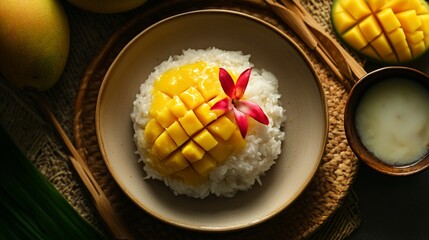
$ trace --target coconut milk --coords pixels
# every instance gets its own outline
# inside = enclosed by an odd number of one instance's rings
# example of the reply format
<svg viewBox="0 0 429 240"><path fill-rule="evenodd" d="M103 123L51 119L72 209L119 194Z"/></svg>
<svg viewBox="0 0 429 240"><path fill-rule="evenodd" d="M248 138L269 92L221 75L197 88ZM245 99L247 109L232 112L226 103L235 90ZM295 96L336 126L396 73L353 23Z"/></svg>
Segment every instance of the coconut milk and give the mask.
<svg viewBox="0 0 429 240"><path fill-rule="evenodd" d="M371 88L363 97L356 111L356 127L362 142L366 148L382 161L389 164L396 165L406 165L417 161L423 157L428 151L429 143L429 91L421 85L413 81L399 78L395 78L380 82Z"/></svg>

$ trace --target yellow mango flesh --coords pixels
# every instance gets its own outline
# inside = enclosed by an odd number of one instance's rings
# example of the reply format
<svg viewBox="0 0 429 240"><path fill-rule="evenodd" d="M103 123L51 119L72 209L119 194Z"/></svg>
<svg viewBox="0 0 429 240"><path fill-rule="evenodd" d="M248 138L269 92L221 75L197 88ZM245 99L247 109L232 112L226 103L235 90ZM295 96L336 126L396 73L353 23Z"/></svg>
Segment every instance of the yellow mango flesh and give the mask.
<svg viewBox="0 0 429 240"><path fill-rule="evenodd" d="M423 0L335 0L333 4L331 17L334 29L338 36L348 45L353 49L370 59L393 64L397 64L410 61L419 57L429 49L429 4Z"/></svg>
<svg viewBox="0 0 429 240"><path fill-rule="evenodd" d="M150 153L153 160L152 166L161 174L165 176L170 176L191 185L198 185L207 180L211 171L221 164L233 153L243 148L246 142L241 136L233 115L221 110L210 110L211 106L216 102L226 97L221 87L218 77L218 68L208 67L203 61L167 70L154 84L152 103L149 112L151 119L144 128L144 134L146 141L150 148Z"/></svg>
<svg viewBox="0 0 429 240"><path fill-rule="evenodd" d="M34 0L30 1L20 0L0 0L0 75L18 87L23 88L32 88L41 91L51 88L60 78L66 64L69 52L69 25L66 13L64 12L61 1L51 0Z"/></svg>

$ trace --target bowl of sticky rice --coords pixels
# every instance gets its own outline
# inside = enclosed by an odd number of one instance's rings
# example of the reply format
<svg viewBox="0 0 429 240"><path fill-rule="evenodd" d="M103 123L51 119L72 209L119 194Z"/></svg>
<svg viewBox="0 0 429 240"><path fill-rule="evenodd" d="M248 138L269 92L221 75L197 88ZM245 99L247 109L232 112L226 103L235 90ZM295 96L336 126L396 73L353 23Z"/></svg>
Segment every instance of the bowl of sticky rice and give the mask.
<svg viewBox="0 0 429 240"><path fill-rule="evenodd" d="M107 71L101 87L97 103L96 117L97 135L102 155L112 176L128 197L146 212L163 221L184 228L203 231L226 231L246 228L265 221L288 207L304 190L313 177L319 165L325 145L327 133L327 115L324 94L311 64L303 52L294 41L274 26L253 16L233 11L212 9L188 12L167 18L145 29L125 46Z"/></svg>

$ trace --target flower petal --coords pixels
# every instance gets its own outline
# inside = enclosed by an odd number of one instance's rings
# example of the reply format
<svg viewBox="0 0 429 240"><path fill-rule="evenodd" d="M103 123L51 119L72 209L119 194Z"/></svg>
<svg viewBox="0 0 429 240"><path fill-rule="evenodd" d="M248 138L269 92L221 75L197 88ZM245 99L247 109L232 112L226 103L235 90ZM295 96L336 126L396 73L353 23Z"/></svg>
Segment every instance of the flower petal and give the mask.
<svg viewBox="0 0 429 240"><path fill-rule="evenodd" d="M249 116L253 118L257 121L266 125L268 125L269 121L268 117L265 114L261 108L261 107L254 103L249 101L243 100L239 100L241 101L236 101L235 108L240 111Z"/></svg>
<svg viewBox="0 0 429 240"><path fill-rule="evenodd" d="M227 96L226 98L220 100L213 105L210 109L211 110L225 110L223 111L231 110L233 107L231 103L230 104L230 100Z"/></svg>
<svg viewBox="0 0 429 240"><path fill-rule="evenodd" d="M239 99L243 96L249 81L250 76L252 68L249 68L247 69L241 73L236 83L235 90L235 96L233 96L237 99Z"/></svg>
<svg viewBox="0 0 429 240"><path fill-rule="evenodd" d="M233 99L234 96L235 88L235 84L232 78L228 72L223 68L220 68L219 71L219 80L224 91L226 95Z"/></svg>
<svg viewBox="0 0 429 240"><path fill-rule="evenodd" d="M243 139L246 137L248 126L248 120L246 115L242 112L235 108L233 108L233 112L235 117L236 122L239 128L241 135Z"/></svg>

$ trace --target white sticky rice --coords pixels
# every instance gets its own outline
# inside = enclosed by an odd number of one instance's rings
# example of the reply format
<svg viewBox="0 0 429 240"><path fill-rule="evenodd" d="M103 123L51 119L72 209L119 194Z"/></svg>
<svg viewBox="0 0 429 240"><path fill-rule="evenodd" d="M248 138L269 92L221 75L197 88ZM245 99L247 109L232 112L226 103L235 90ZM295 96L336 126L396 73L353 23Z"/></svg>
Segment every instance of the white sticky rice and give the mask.
<svg viewBox="0 0 429 240"><path fill-rule="evenodd" d="M185 50L182 55L173 56L156 67L141 86L134 102L131 116L135 133L134 135L140 161L144 163L144 169L147 174L147 178L159 179L172 189L175 195L182 194L197 198L203 198L211 194L218 196L233 197L237 191L250 189L255 182L262 184L260 177L273 165L281 152L281 146L285 133L280 129L285 119L285 111L280 103L280 95L278 91L278 81L274 75L267 71L253 68L253 64L249 61L251 55L245 55L238 51L226 51L214 48L204 50ZM249 117L249 128L246 138L246 145L242 151L228 157L226 161L211 172L209 176L209 181L197 187L189 186L178 180L160 175L149 163L153 161L149 155L149 150L143 133L145 126L150 119L149 112L152 100L152 92L154 83L166 70L199 61L204 61L209 66L218 66L233 72L237 76L247 68L252 67L252 72L244 98L257 104L263 109L269 119L269 126L258 123Z"/></svg>

